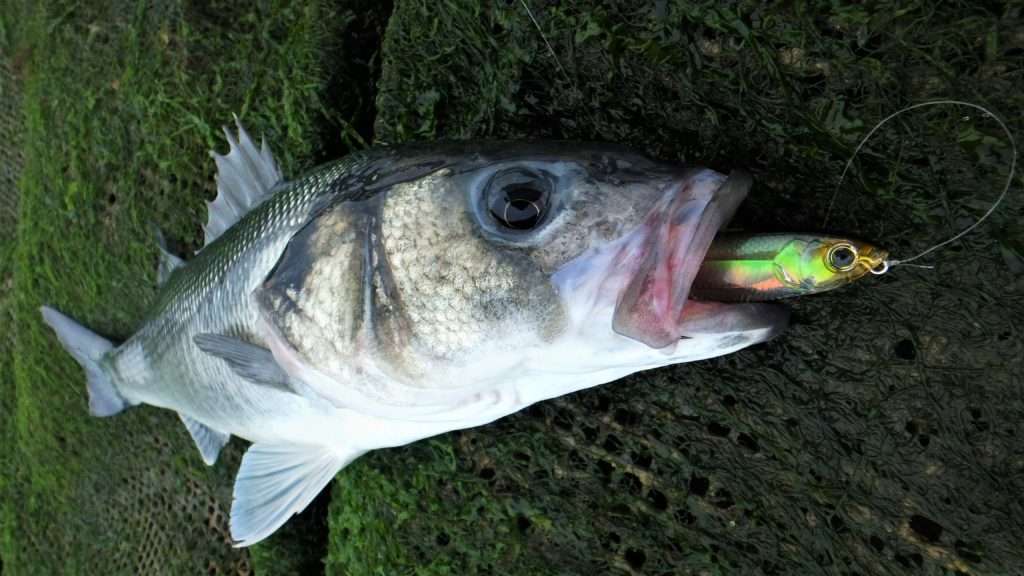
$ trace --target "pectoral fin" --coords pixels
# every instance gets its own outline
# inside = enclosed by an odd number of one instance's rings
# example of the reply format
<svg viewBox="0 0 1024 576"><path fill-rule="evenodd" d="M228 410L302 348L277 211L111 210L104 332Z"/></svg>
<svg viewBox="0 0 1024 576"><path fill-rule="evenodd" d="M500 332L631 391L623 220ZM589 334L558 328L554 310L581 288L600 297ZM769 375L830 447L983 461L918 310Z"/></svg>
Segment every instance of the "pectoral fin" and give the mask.
<svg viewBox="0 0 1024 576"><path fill-rule="evenodd" d="M193 341L202 351L226 361L233 371L238 375L251 382L289 392L298 393L287 374L278 364L269 350L231 337L213 334L199 334L193 337Z"/></svg>
<svg viewBox="0 0 1024 576"><path fill-rule="evenodd" d="M225 432L215 430L179 412L179 416L195 443L205 464L212 466L215 462L221 449L226 445L230 438L230 434Z"/></svg>
<svg viewBox="0 0 1024 576"><path fill-rule="evenodd" d="M365 451L356 449L340 450L320 446L263 442L252 445L243 457L234 488L234 497L231 510L230 529L236 547L251 545L269 536L292 516L302 511L330 481L338 471Z"/></svg>

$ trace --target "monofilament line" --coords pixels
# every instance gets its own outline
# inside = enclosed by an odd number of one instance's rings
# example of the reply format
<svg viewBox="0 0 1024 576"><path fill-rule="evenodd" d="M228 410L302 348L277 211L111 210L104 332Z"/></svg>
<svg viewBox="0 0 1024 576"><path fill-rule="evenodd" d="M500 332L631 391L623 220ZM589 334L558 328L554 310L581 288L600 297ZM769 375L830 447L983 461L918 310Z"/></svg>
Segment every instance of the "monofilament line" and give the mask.
<svg viewBox="0 0 1024 576"><path fill-rule="evenodd" d="M527 0L519 0L539 33L548 50L562 74L570 83L577 92L579 92L575 85L575 82L570 78L553 48L543 31L532 11L526 1Z"/></svg>
<svg viewBox="0 0 1024 576"><path fill-rule="evenodd" d="M888 262L890 268L898 265L902 265L922 257L963 237L985 221L997 208L1003 201L1012 185L1017 158L1017 147L1012 133L1002 119L983 106L968 102L956 100L938 100L920 103L903 108L891 114L876 124L860 142L846 164L830 200L823 224L823 228L827 223L840 188L857 155L874 133L891 120L901 114L923 107L939 105L957 105L969 107L977 110L994 119L1005 133L1011 146L1011 160L1005 186L995 201L979 219L956 235L909 258L900 260L892 260Z"/></svg>

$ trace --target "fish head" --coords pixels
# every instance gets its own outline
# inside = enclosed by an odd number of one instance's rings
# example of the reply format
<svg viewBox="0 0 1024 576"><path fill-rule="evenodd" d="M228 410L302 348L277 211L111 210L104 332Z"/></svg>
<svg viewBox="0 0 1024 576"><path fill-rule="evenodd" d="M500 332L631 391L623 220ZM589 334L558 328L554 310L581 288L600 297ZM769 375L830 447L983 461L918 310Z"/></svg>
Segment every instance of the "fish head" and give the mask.
<svg viewBox="0 0 1024 576"><path fill-rule="evenodd" d="M824 237L807 237L790 243L777 255L774 262L776 278L787 286L801 289L804 293L822 292L836 288L857 280L873 271L882 270L888 258L888 251L866 242L844 238Z"/></svg>
<svg viewBox="0 0 1024 576"><path fill-rule="evenodd" d="M615 147L566 145L553 149L514 146L444 155L443 161L419 163L430 168L394 182L367 200L340 203L323 213L294 238L258 295L265 319L294 362L329 373L334 381L370 380L402 383L407 388L442 389L542 376L555 371L570 376L628 366L627 374L651 358L666 364L683 335L688 288L716 231L741 201L749 183L729 188L724 174L660 162Z"/></svg>

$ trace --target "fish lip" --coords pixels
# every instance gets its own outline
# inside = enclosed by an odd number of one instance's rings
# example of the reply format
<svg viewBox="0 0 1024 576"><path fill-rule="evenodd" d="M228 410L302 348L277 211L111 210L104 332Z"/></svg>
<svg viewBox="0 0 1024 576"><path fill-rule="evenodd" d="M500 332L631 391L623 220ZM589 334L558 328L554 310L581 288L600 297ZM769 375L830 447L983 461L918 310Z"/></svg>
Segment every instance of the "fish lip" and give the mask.
<svg viewBox="0 0 1024 576"><path fill-rule="evenodd" d="M628 247L629 253L625 258L621 252L615 260L628 266L628 280L618 296L613 315L613 330L620 335L639 341L654 349L663 349L676 343L682 338L681 329L684 309L697 267L692 265L692 259L702 260L705 253L696 254L690 247L695 233L686 227L696 227L698 222L694 218L694 210L699 210L699 219L703 219L711 197L725 183L721 180L710 190L696 188L707 183L697 175L687 174L672 182L641 224L629 234L636 235L634 241L625 243L624 252ZM688 268L693 268L693 274L688 274Z"/></svg>

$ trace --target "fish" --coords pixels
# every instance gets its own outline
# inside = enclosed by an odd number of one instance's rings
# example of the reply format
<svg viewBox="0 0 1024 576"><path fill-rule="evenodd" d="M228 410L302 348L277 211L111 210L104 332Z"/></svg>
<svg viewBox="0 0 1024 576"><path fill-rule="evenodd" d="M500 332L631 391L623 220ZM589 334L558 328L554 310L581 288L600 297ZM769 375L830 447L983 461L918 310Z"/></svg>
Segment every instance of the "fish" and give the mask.
<svg viewBox="0 0 1024 576"><path fill-rule="evenodd" d="M786 328L789 312L779 304L694 300L688 294L717 231L729 220L752 186L750 175L655 160L617 145L556 142L453 142L373 148L351 154L290 180L284 179L264 139L258 147L238 120L236 135L225 128L229 153L215 154L217 197L210 205L203 247L187 262L160 246L159 291L137 330L119 344L100 336L49 305L41 308L42 318L85 372L90 414L105 418L142 403L176 412L209 466L233 435L250 442L235 478L229 524L234 546L248 546L266 538L307 505L341 469L367 451L403 445L450 431L484 425L541 401L611 382L638 371L725 355L772 338Z"/></svg>
<svg viewBox="0 0 1024 576"><path fill-rule="evenodd" d="M888 251L863 241L825 235L781 233L722 233L717 236L706 254L692 285L690 296L696 299L726 302L762 302L826 292L844 286L869 274L882 274L888 269L889 255Z"/></svg>

